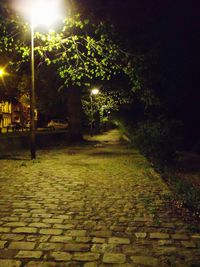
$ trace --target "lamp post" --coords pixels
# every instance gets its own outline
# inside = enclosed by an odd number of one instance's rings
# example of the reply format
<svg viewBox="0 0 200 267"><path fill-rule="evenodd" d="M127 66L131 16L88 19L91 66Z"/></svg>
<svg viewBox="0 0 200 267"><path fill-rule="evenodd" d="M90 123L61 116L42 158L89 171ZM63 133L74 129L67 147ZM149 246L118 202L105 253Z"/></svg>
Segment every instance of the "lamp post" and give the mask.
<svg viewBox="0 0 200 267"><path fill-rule="evenodd" d="M99 94L99 89L95 88L96 89L92 89L90 94L90 98L91 110L91 117L90 132L90 136L93 136L93 118L94 120L93 111L93 96Z"/></svg>
<svg viewBox="0 0 200 267"><path fill-rule="evenodd" d="M34 57L34 26L33 17L31 17L31 82L30 101L30 145L31 159L35 159L36 157L36 135L35 118L35 78L35 71L34 64L35 66Z"/></svg>
<svg viewBox="0 0 200 267"><path fill-rule="evenodd" d="M18 10L22 11L23 15L30 20L31 36L31 79L30 102L30 145L31 159L36 159L36 137L35 114L35 109L36 105L35 96L35 73L34 50L34 30L37 26L41 25L46 26L50 26L57 20L62 18L62 14L61 10L63 10L62 5L62 0L21 0L21 5L18 5L17 8Z"/></svg>
<svg viewBox="0 0 200 267"><path fill-rule="evenodd" d="M2 108L0 105L0 134L2 131L1 124L3 117L2 112ZM0 77L3 81L4 72L4 69L2 68L0 68Z"/></svg>

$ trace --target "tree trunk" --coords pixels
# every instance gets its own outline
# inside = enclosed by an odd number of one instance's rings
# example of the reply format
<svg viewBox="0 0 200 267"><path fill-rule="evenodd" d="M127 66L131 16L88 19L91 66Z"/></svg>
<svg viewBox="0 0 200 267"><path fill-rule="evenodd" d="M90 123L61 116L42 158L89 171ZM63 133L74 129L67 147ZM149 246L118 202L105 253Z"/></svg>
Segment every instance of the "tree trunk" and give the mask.
<svg viewBox="0 0 200 267"><path fill-rule="evenodd" d="M67 114L69 122L70 140L76 141L82 139L82 111L81 94L81 90L80 88L72 87L74 88L69 88L67 91Z"/></svg>

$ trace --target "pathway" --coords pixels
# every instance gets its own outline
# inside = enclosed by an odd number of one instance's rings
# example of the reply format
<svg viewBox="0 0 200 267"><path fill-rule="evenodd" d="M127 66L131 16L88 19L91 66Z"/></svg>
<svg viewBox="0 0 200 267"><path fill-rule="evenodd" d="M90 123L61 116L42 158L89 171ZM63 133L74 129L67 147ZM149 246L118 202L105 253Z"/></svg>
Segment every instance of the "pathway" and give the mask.
<svg viewBox="0 0 200 267"><path fill-rule="evenodd" d="M200 266L200 234L190 233L188 225L173 210L170 205L170 192L166 185L148 162L136 150L127 148L118 142L119 137L117 131L113 131L93 139L101 142L85 145L40 151L38 160L32 162L26 159L29 154L18 155L12 160L0 160L0 267L51 267L82 266L86 267L107 266L179 266L183 267L190 266Z"/></svg>

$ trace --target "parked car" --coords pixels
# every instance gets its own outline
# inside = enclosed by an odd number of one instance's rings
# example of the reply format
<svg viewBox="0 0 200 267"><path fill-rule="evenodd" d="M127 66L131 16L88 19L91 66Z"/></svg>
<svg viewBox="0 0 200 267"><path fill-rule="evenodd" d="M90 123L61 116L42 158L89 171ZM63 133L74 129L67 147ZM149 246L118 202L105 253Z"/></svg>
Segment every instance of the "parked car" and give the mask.
<svg viewBox="0 0 200 267"><path fill-rule="evenodd" d="M69 125L69 124L67 120L57 119L53 119L48 123L48 127L52 129L67 129Z"/></svg>
<svg viewBox="0 0 200 267"><path fill-rule="evenodd" d="M13 123L8 125L7 128L7 132L9 132L9 130L14 131L18 131L24 128L22 126L21 124L17 122L13 122Z"/></svg>

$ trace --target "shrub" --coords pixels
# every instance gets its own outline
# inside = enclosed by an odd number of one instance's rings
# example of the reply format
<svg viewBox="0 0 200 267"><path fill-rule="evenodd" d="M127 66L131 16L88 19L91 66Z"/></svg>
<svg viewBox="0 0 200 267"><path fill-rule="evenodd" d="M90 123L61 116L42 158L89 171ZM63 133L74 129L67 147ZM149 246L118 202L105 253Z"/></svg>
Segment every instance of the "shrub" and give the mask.
<svg viewBox="0 0 200 267"><path fill-rule="evenodd" d="M132 144L138 148L141 152L149 157L156 159L160 161L171 160L174 155L175 151L180 149L182 140L181 134L181 123L178 121L171 121L164 119L156 121L151 121L149 120L145 122L139 124L135 129L129 130L128 135L130 140Z"/></svg>

